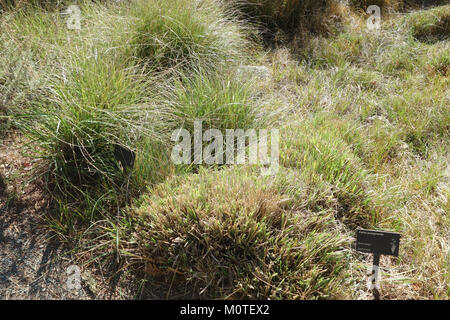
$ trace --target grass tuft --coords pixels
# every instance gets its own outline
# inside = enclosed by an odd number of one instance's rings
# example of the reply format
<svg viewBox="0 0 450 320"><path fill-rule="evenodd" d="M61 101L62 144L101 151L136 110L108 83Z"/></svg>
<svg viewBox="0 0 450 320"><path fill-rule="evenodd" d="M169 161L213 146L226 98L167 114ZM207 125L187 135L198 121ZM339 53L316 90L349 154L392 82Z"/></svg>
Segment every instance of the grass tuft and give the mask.
<svg viewBox="0 0 450 320"><path fill-rule="evenodd" d="M312 213L305 210L288 210L289 195L283 194L276 184L247 169L234 169L213 173L202 171L197 175L176 178L158 186L143 197L134 211L138 220L134 240L136 247L135 252L139 262L147 271L159 276L183 282L186 289L183 293L173 292L190 298L279 299L311 299L344 297L347 293L339 289L346 282L344 269L348 259L348 237L338 233L329 212Z"/></svg>

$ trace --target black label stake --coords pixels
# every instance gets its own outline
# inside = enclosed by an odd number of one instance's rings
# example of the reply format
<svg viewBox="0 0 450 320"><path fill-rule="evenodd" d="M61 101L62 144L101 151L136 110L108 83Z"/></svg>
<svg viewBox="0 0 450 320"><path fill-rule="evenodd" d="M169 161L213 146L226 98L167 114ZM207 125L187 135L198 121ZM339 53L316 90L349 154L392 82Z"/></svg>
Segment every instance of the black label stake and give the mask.
<svg viewBox="0 0 450 320"><path fill-rule="evenodd" d="M401 235L398 233L361 229L357 229L357 238L356 247L357 251L373 254L373 262L372 273L370 278L369 289L373 290L374 297L376 300L380 300L379 283L378 284L380 259L381 255L385 255L398 256L400 240Z"/></svg>
<svg viewBox="0 0 450 320"><path fill-rule="evenodd" d="M373 259L372 274L370 279L369 288L369 289L373 291L374 297L377 300L381 299L380 298L380 294L379 292L380 288L378 280L379 278L379 267L381 254L374 254Z"/></svg>

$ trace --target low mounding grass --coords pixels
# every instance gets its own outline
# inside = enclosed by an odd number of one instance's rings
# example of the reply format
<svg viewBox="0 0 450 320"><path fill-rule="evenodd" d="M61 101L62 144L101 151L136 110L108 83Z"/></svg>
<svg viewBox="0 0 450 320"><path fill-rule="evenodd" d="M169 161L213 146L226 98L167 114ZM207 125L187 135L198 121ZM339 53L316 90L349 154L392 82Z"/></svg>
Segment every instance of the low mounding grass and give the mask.
<svg viewBox="0 0 450 320"><path fill-rule="evenodd" d="M227 75L220 74L210 75L204 72L192 72L188 78L185 74L180 80L176 79L164 97L164 101L171 106L177 121L178 127L184 128L193 134L194 120L202 120L203 129L215 128L220 130L231 129L244 129L255 128L258 117L262 117L253 104L251 92L250 83L232 79L236 76L232 73Z"/></svg>
<svg viewBox="0 0 450 320"><path fill-rule="evenodd" d="M369 226L368 222L375 224L377 220L375 214L376 208L371 195L370 177L360 161L342 135L340 125L348 126L343 130L355 130L346 123L336 119L328 119L320 115L310 122L304 121L286 126L281 133L284 138L280 147L280 164L288 168L295 168L302 171L311 181L328 183L332 186L334 195L337 201L338 215L342 221L350 226Z"/></svg>
<svg viewBox="0 0 450 320"><path fill-rule="evenodd" d="M113 180L118 172L116 162L113 155L114 143L129 147L133 150L135 145L144 134L156 141L160 138L157 132L158 121L157 119L158 109L146 103L144 96L146 87L125 70L116 67L113 62L105 60L97 61L92 58L82 59L72 64L73 69L66 76L68 82L54 80L51 99L42 101L35 107L33 115L37 122L30 129L31 136L40 141L45 157L49 159L57 172L80 185L94 185L102 175ZM140 117L152 117L154 128L149 128Z"/></svg>
<svg viewBox="0 0 450 320"><path fill-rule="evenodd" d="M275 76L283 87L286 102L277 102L300 118L288 126L283 139L280 164L295 166L319 180L335 185L348 181L360 197L352 197L351 206L343 212L350 213L353 205L366 217L377 227L401 232L403 252L399 261L386 260L387 267L382 285L387 298L415 298L444 299L448 298L447 245L443 245L448 233L448 141L449 137L448 82L448 39L442 37L436 41L420 41L413 36L414 24L410 21L425 21L427 16L434 15L439 19L448 12L447 6L418 11L399 18L385 19L379 34L369 33L365 28L365 20L355 23L344 32L328 39L316 37L307 46L296 50L300 55L301 63L294 63L298 57L288 59L277 53L274 57ZM334 163L339 163L340 155L346 161L338 165L343 177L332 175ZM340 188L332 187L333 195L338 195ZM282 120L293 121L291 114ZM357 205L367 202L367 206Z"/></svg>
<svg viewBox="0 0 450 320"><path fill-rule="evenodd" d="M300 182L295 171L283 171L275 181L259 177L258 173L245 168L210 173L202 170L199 174L175 178L155 187L142 197L133 214L137 218L133 254L146 271L179 285L186 291L169 293L183 297L269 299L306 299L347 297L347 293L342 285L347 282L345 271L349 255L347 248L349 238L339 231L330 211L325 210L313 212L304 204L313 202Z"/></svg>
<svg viewBox="0 0 450 320"><path fill-rule="evenodd" d="M242 49L245 49L246 42L242 36L242 27L225 16L223 7L215 1L205 1L197 2L186 0L153 0L149 1L136 1L127 13L135 18L131 21L131 30L127 34L130 38L131 51L134 56L145 63L149 63L151 68L157 71L161 71L176 67L185 70L192 70L200 67L207 70L217 69L221 66L230 65L233 61L242 56Z"/></svg>
<svg viewBox="0 0 450 320"><path fill-rule="evenodd" d="M146 100L148 84L130 70L122 68L106 58L97 61L92 57L75 57L63 79L54 78L49 80L51 87L45 97L35 102L32 109L27 111L26 117L19 117L17 123L26 133L37 148L33 153L48 164L46 171L57 197L63 207L69 206L74 213L68 215L63 222L71 229L79 222L84 222L96 219L98 214L107 214L113 205L120 206L128 200L129 196L139 191L140 186L130 182L130 171L121 168L114 154L116 144L137 153L137 168L148 167L159 168L156 172L150 173L148 169L143 172L149 174L139 182L146 184L158 179L163 172L159 164L163 158L154 158L159 152L154 149L161 145L165 135L162 124L162 116L168 113ZM150 163L144 166L142 159Z"/></svg>
<svg viewBox="0 0 450 320"><path fill-rule="evenodd" d="M368 298L364 281L367 256L352 253L353 232L358 226L402 232L400 258L382 257L382 292L385 298L425 298L448 299L448 142L449 138L448 81L449 53L447 5L394 17L383 16L381 31L373 32L366 29L366 17L335 1L252 1L239 4L247 19L269 29L273 36L284 32L290 39L303 38L300 47L296 41L274 51L266 51L245 39L244 34L253 34L253 27L235 21L237 13L213 0L138 0L105 5L81 1L81 30L69 30L58 6L26 6L1 12L0 19L0 131L18 129L27 134L29 155L40 159L48 189L56 199L57 215L50 218L50 225L62 239L75 244L84 264L118 260L124 270L140 270L139 279L160 280L170 288L165 297L201 298L298 299ZM203 120L203 129L270 128L269 123L280 129L280 170L275 177L262 177L256 167L175 166L170 159L172 130L182 128L192 131L194 119ZM134 168L123 168L114 151L117 145L135 153ZM249 68L239 69L240 64L265 65L268 77L253 77ZM385 6L393 7L397 1L382 1Z"/></svg>

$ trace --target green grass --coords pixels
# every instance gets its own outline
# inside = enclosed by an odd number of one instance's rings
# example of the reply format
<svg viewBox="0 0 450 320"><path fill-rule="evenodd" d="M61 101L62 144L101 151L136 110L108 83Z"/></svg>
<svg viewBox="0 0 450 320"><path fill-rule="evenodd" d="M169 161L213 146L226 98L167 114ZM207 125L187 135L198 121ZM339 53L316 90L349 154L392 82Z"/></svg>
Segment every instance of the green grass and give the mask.
<svg viewBox="0 0 450 320"><path fill-rule="evenodd" d="M344 121L337 119L329 119L319 116L310 122L304 121L297 124L288 125L281 134L285 137L281 145L281 157L280 162L284 167L297 169L307 176L307 180L329 183L333 187L340 218L350 226L368 226L377 222L376 209L370 194L370 177L360 161L351 148L342 136L346 130L351 131L356 129ZM340 128L340 123L348 128Z"/></svg>
<svg viewBox="0 0 450 320"><path fill-rule="evenodd" d="M188 76L184 76L179 80L175 80L172 86L168 91L164 99L171 107L178 122L176 126L184 128L193 134L194 120L202 120L205 129L213 128L221 130L230 129L244 129L255 128L257 120L261 115L254 106L252 101L251 84L243 81L234 80L235 74L232 73L227 75L219 74L209 75L203 71L196 73L192 73Z"/></svg>
<svg viewBox="0 0 450 320"><path fill-rule="evenodd" d="M201 4L196 4L191 1L176 0L162 1L141 1L132 7L131 14L136 18L133 22L133 30L130 34L131 40L130 44L136 57L150 63L152 67L159 71L175 67L191 70L201 66L205 69L214 69L225 62L229 63L238 56L242 55L240 51L246 44L240 33L242 27L226 19L217 3L205 1Z"/></svg>
<svg viewBox="0 0 450 320"><path fill-rule="evenodd" d="M433 43L435 42L444 40L449 38L450 34L450 6L443 6L430 10L426 11L426 13L421 13L419 12L410 16L407 20L408 24L411 29L411 33L414 38L424 42L429 42Z"/></svg>
<svg viewBox="0 0 450 320"><path fill-rule="evenodd" d="M175 276L186 290L182 293L185 297L259 299L311 299L333 297L344 297L350 293L341 290L342 284L346 282L345 271L350 252L346 249L349 239L346 235L338 232L329 211L312 212L305 208L301 208L303 199L290 200L291 193L295 191L302 192L303 198L308 196L291 180L287 189L284 183L285 194L276 182L258 177L258 173L247 169L236 169L217 172L202 171L197 175L175 178L151 190L142 198L134 213L137 220L134 244L130 249L140 260L142 265L150 265L153 273L171 280ZM279 178L285 183L291 179L294 172L283 171Z"/></svg>
<svg viewBox="0 0 450 320"><path fill-rule="evenodd" d="M38 78L42 83L38 94L12 113L15 125L23 130L30 140L31 153L46 163L45 173L63 213L54 224L66 233L71 232L76 240L79 228L101 218L108 218L110 212L125 205L149 185L160 181L176 171L169 158L172 143L170 139L173 130L184 126L189 129L189 124L197 117L211 122L210 126L220 124L228 128L249 128L255 122L256 114L250 100L249 84L233 79L234 61L245 60L247 55L245 49L237 50L247 42L241 37L239 24L226 20L219 7L212 7L210 3L200 9L193 6L182 10L187 15L182 15L176 1L168 2L155 2L138 1L135 6L123 5L115 8L121 20L115 29L109 24L118 18L105 7L82 2L83 28L79 31L68 30L57 11L45 11L39 8L30 8L11 13L11 32L5 36L29 49L31 58L41 63L41 73ZM136 153L135 169L131 172L122 169L114 155L114 145L119 145ZM157 51L144 57L139 54L140 46L134 41L153 33L159 29L161 39L171 39L176 42L163 44L158 40L149 46ZM130 42L120 46L115 46L127 35L132 35ZM159 15L159 9L166 10L164 15ZM226 73L228 80L220 78ZM161 24L153 31L156 22ZM20 85L25 85L23 76ZM14 106L8 103L9 111Z"/></svg>
<svg viewBox="0 0 450 320"><path fill-rule="evenodd" d="M397 261L386 257L382 286L385 297L400 298L448 299L448 150L449 128L448 91L449 43L447 33L448 5L414 11L400 17L386 14L395 8L394 1L382 1L388 8L379 33L367 31L366 16L353 9L367 5L361 0L351 8L334 2L288 1L253 1L238 7L250 23L245 23L235 10L211 0L197 2L185 0L151 1L138 0L116 4L81 2L82 29L68 30L58 7L23 6L3 12L0 18L0 135L26 133L28 155L39 160L40 170L33 173L46 179L46 191L53 196L56 213L48 215L48 225L82 257L80 264L115 260L142 279L165 283L168 298L322 299L364 298L365 257L352 253L352 237L357 226L402 232L401 255ZM262 177L257 167L177 166L170 161L172 130L182 128L192 131L195 119L203 120L203 129L280 129L280 172L274 177ZM271 51L250 40L263 26L276 38L282 32L291 41ZM114 155L114 144L136 152L134 169L124 170ZM265 65L271 77L263 80L237 71L242 64ZM323 21L304 20L299 18L317 9Z"/></svg>

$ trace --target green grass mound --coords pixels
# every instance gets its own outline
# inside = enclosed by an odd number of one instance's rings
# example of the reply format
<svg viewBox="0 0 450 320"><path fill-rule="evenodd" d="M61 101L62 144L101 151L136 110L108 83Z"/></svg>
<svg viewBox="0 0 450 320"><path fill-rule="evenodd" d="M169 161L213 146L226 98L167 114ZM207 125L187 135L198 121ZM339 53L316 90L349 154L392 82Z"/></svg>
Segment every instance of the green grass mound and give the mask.
<svg viewBox="0 0 450 320"><path fill-rule="evenodd" d="M242 129L255 128L261 115L254 104L251 86L252 82L247 82L236 79L235 73L223 74L210 74L203 72L193 72L189 76L184 76L179 80L176 79L164 96L164 103L168 104L173 111L177 122L178 127L183 127L193 134L194 120L203 120L202 126L205 130L211 128L222 130L229 129Z"/></svg>
<svg viewBox="0 0 450 320"><path fill-rule="evenodd" d="M183 284L185 297L220 298L281 299L307 299L344 297L347 293L345 269L349 253L346 249L350 241L339 227L330 210L311 211L305 203L310 203L308 188L299 180L296 171L284 171L276 181L259 177L259 170L240 168L213 172L202 171L197 175L177 177L157 186L142 197L132 214L137 221L137 227L133 241L138 247L136 256L142 264L146 264L146 270L163 277L170 283L175 275ZM286 182L292 183L286 188Z"/></svg>
<svg viewBox="0 0 450 320"><path fill-rule="evenodd" d="M246 45L242 35L242 27L227 18L222 7L215 1L204 1L198 2L186 0L152 0L150 1L136 1L129 13L133 18L128 35L131 39L130 43L132 54L141 61L149 63L154 70L161 71L176 67L183 70L191 70L201 68L211 70L231 63L242 55L242 50Z"/></svg>
<svg viewBox="0 0 450 320"><path fill-rule="evenodd" d="M351 128L351 124L334 119L328 119L320 115L311 121L304 121L286 126L280 133L283 138L280 147L280 164L285 167L298 169L312 182L329 184L332 189L333 196L337 201L338 216L349 225L358 226L366 226L369 221L373 223L377 220L371 195L371 178L360 159L345 139L358 143L357 139L349 135Z"/></svg>

